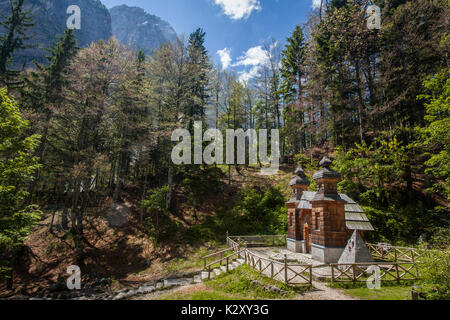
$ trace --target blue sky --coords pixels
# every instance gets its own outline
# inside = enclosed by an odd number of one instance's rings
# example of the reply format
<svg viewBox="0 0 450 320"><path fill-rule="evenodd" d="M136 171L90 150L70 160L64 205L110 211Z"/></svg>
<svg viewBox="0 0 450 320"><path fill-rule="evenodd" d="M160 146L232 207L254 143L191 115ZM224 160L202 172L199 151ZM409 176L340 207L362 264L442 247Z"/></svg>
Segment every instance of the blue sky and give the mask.
<svg viewBox="0 0 450 320"><path fill-rule="evenodd" d="M233 68L239 70L245 79L251 76L264 59L260 47L265 43L270 43L272 38L276 39L280 44L284 45L286 39L297 25L305 22L309 14L318 0L101 0L108 8L123 4L140 7L152 14L156 15L169 22L178 34L183 34L187 36L199 26L206 31L206 46L215 63L220 65L221 63L228 69Z"/></svg>

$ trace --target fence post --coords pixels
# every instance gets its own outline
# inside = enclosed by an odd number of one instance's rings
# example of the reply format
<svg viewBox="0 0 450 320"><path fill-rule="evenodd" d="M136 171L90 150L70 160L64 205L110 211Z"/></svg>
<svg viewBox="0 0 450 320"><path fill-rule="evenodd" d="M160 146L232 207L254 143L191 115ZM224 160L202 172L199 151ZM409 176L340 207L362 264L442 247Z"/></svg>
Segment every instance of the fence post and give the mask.
<svg viewBox="0 0 450 320"><path fill-rule="evenodd" d="M226 271L228 274L229 270L229 257L227 257L226 262Z"/></svg>
<svg viewBox="0 0 450 320"><path fill-rule="evenodd" d="M394 248L394 261L397 262L397 250L398 249Z"/></svg>
<svg viewBox="0 0 450 320"><path fill-rule="evenodd" d="M270 265L271 263L271 277L273 280L274 276L274 264L271 260Z"/></svg>
<svg viewBox="0 0 450 320"><path fill-rule="evenodd" d="M356 271L356 267L354 263L352 266L353 274L353 282L355 282L356 284L357 280Z"/></svg>
<svg viewBox="0 0 450 320"><path fill-rule="evenodd" d="M262 270L262 261L260 258L259 263L260 273Z"/></svg>
<svg viewBox="0 0 450 320"><path fill-rule="evenodd" d="M310 280L309 284L312 285L313 277L313 271L312 266L313 265L309 266L310 275L309 280Z"/></svg>
<svg viewBox="0 0 450 320"><path fill-rule="evenodd" d="M395 263L395 264L397 283L400 284L400 280L399 271L398 262Z"/></svg>
<svg viewBox="0 0 450 320"><path fill-rule="evenodd" d="M331 265L332 278L332 282L335 282L335 280L334 267L335 266Z"/></svg>
<svg viewBox="0 0 450 320"><path fill-rule="evenodd" d="M211 266L209 266L208 269L208 280L211 280Z"/></svg>
<svg viewBox="0 0 450 320"><path fill-rule="evenodd" d="M285 275L285 282L287 285L288 281L288 272L287 265L288 267L287 260L287 256L285 253L284 257L284 261Z"/></svg>

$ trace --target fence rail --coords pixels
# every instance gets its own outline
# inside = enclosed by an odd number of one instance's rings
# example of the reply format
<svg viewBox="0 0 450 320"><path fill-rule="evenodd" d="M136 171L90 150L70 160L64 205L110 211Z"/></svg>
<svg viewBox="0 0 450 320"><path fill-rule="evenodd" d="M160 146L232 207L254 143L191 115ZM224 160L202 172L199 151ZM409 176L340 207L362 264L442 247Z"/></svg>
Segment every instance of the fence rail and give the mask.
<svg viewBox="0 0 450 320"><path fill-rule="evenodd" d="M287 243L287 235L259 235L257 236L239 236L227 237L227 239L231 239L243 246L252 247L266 247L285 246Z"/></svg>
<svg viewBox="0 0 450 320"><path fill-rule="evenodd" d="M410 262L415 263L421 255L420 251L418 249L412 248L398 247L386 245L367 244L368 248L369 248L370 252L375 259L386 261L403 262Z"/></svg>
<svg viewBox="0 0 450 320"><path fill-rule="evenodd" d="M376 266L380 269L379 280L382 281L395 281L400 282L401 280L406 281L412 281L417 279L418 275L416 266L414 263L402 262L397 262L393 263L371 263L363 264L365 263L347 264L330 264L331 270L331 280L334 282L366 282L369 277L374 275L373 269L370 267Z"/></svg>
<svg viewBox="0 0 450 320"><path fill-rule="evenodd" d="M267 246L278 241L286 241L286 236L237 236L231 237L227 235L227 244L230 249L244 259L246 264L258 272L271 278L285 283L297 285L302 284L312 285L313 279L313 269L318 268L329 268L331 275L326 276L334 282L366 282L368 278L373 275L373 268L369 268L375 266L379 268L381 281L410 281L418 279L418 271L416 267L417 259L421 254L417 249L368 244L369 250L376 259L388 261L390 262L361 263L349 264L325 264L317 266L288 263L286 256L283 262L277 261L260 256L248 249L249 243L265 243L270 242Z"/></svg>
<svg viewBox="0 0 450 320"><path fill-rule="evenodd" d="M208 280L212 279L211 278L211 273L214 268L219 267L225 266L226 267L226 271L227 273L230 269L229 267L232 262L233 262L235 258L241 258L243 254L244 250L240 250L242 251L235 252L225 257L222 256L221 258L215 261L210 263L207 266L205 262L204 270L208 272ZM213 256L215 255L211 255L209 256Z"/></svg>
<svg viewBox="0 0 450 320"><path fill-rule="evenodd" d="M281 281L287 284L293 284L298 285L302 284L312 285L312 265L289 264L286 257L284 262L277 261L262 257L252 252L246 248L241 251L242 243L246 246L249 244L245 241L249 239L258 240L262 237L272 240L272 244L277 238L285 238L285 236L260 236L256 237L227 237L227 245L236 252L242 252L246 264L255 270L264 275L276 280Z"/></svg>

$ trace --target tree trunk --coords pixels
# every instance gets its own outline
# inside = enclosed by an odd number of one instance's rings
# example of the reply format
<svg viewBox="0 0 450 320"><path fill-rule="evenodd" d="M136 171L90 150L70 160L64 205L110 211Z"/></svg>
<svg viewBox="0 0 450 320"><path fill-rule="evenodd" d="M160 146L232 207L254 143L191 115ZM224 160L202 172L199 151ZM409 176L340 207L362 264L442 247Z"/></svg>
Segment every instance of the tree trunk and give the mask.
<svg viewBox="0 0 450 320"><path fill-rule="evenodd" d="M171 209L172 198L173 186L173 168L170 164L169 166L168 175L168 181L169 189L166 201L166 209L169 210Z"/></svg>

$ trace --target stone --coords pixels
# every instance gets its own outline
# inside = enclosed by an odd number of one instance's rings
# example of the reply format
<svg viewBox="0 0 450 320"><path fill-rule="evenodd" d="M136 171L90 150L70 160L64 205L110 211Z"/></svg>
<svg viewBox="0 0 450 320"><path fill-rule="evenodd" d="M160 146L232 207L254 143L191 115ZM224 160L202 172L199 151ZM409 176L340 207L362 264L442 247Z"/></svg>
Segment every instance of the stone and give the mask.
<svg viewBox="0 0 450 320"><path fill-rule="evenodd" d="M127 296L125 293L120 293L116 295L113 299L114 300L122 300L128 297Z"/></svg>
<svg viewBox="0 0 450 320"><path fill-rule="evenodd" d="M142 286L138 289L138 293L142 294L146 294L151 293L155 290L155 287L153 286Z"/></svg>
<svg viewBox="0 0 450 320"><path fill-rule="evenodd" d="M350 263L348 264L361 263L370 263L375 262L366 244L360 235L359 231L355 230L339 260L338 264L343 264Z"/></svg>
<svg viewBox="0 0 450 320"><path fill-rule="evenodd" d="M131 214L131 209L124 205L125 204L120 204L116 203L111 206L107 211L105 215L106 220L107 220L110 227L113 228L119 228L125 226L128 222L130 218Z"/></svg>

